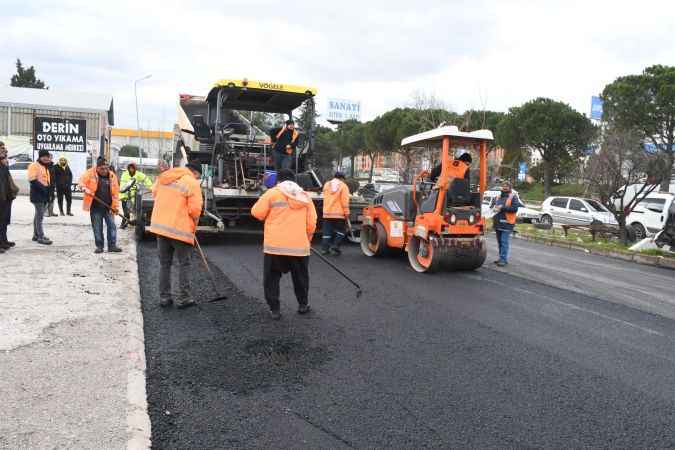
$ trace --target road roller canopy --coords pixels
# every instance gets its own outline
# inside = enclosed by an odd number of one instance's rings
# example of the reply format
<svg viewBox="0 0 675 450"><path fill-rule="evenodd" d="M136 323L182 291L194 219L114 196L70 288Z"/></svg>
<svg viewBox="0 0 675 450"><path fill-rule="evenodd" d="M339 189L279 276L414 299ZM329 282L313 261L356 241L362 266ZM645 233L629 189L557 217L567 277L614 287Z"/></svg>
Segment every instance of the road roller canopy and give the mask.
<svg viewBox="0 0 675 450"><path fill-rule="evenodd" d="M314 97L317 92L315 88L264 81L224 79L216 82L207 97L207 101L211 106L216 104L219 93L222 99L221 108L228 109L288 114L300 106L307 100Z"/></svg>
<svg viewBox="0 0 675 450"><path fill-rule="evenodd" d="M488 130L479 130L471 132L460 132L457 126L444 126L435 129L404 138L401 142L402 146L440 143L444 137L449 137L453 140L464 142L476 143L482 141L490 141L494 140L492 131Z"/></svg>

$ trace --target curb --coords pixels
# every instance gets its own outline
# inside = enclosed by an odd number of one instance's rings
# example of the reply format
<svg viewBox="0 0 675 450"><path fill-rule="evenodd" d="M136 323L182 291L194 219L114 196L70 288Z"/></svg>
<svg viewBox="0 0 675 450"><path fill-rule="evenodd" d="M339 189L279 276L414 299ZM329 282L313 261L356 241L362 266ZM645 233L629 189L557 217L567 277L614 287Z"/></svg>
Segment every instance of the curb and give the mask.
<svg viewBox="0 0 675 450"><path fill-rule="evenodd" d="M128 367L127 382L127 450L149 450L151 446L151 422L148 414L146 388L146 360L144 342L143 319L141 309L141 302L135 241L132 236L129 240L129 257L132 282L130 287L132 292L127 324L128 343L127 348Z"/></svg>
<svg viewBox="0 0 675 450"><path fill-rule="evenodd" d="M675 258L670 258L659 256L648 255L637 253L625 253L607 250L591 249L572 243L568 243L560 242L555 240L538 237L527 236L520 233L515 233L514 236L517 239L534 242L546 245L569 249L620 260L633 262L639 264L675 270Z"/></svg>

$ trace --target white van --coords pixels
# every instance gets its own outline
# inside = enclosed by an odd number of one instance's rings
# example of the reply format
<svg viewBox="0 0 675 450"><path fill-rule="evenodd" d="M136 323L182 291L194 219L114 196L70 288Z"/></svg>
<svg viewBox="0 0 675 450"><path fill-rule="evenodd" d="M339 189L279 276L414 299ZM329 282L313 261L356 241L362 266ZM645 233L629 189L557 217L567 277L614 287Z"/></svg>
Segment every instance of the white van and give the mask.
<svg viewBox="0 0 675 450"><path fill-rule="evenodd" d="M626 223L632 226L635 231L637 240L641 240L648 236L656 233L663 228L667 219L669 209L674 200L675 195L671 193L661 192L653 192L635 206L632 212L627 217Z"/></svg>

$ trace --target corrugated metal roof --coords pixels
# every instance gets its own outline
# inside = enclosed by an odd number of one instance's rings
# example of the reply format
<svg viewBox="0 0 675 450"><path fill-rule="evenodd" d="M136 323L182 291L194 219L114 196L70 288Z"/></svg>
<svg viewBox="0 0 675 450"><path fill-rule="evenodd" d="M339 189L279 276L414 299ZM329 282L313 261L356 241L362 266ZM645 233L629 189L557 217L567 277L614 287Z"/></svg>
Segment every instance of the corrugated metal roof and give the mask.
<svg viewBox="0 0 675 450"><path fill-rule="evenodd" d="M41 89L23 88L7 86L0 86L0 105L5 106L12 105L28 107L39 107L45 109L53 108L61 110L78 111L111 112L113 105L113 99L111 95L100 94L56 89Z"/></svg>

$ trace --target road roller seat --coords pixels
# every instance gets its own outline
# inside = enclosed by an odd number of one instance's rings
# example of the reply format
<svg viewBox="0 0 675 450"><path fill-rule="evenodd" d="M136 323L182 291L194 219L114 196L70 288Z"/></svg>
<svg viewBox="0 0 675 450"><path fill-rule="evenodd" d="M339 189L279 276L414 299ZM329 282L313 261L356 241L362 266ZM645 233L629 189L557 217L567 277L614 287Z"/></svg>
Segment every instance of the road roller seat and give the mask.
<svg viewBox="0 0 675 450"><path fill-rule="evenodd" d="M473 204L469 181L465 179L455 178L452 181L448 189L447 198L447 207L464 206L468 206Z"/></svg>

